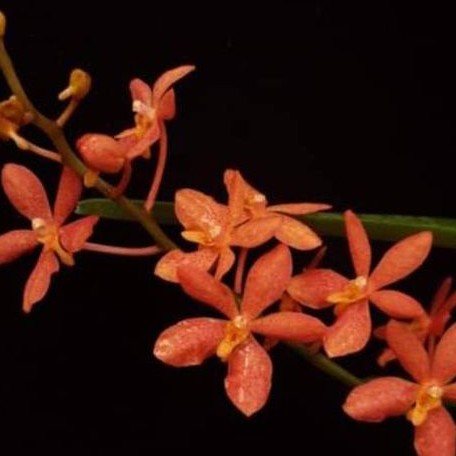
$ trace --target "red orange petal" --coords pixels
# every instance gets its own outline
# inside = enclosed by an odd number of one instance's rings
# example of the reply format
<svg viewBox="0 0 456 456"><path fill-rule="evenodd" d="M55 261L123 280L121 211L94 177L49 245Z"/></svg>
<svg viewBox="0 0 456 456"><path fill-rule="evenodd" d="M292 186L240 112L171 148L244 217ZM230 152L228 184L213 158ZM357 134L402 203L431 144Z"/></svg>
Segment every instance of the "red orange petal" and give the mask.
<svg viewBox="0 0 456 456"><path fill-rule="evenodd" d="M281 298L282 295L288 285L291 278L292 262L291 254L287 246L280 243L279 245L258 259L251 268L247 276L241 308L242 314L249 319L253 319L273 303Z"/></svg>
<svg viewBox="0 0 456 456"><path fill-rule="evenodd" d="M154 274L163 279L168 281L175 282L179 281L177 274L177 268L182 265L187 265L207 271L212 267L219 254L215 249L207 248L203 248L198 251L187 253L177 249L171 251L164 255L157 263L154 272Z"/></svg>
<svg viewBox="0 0 456 456"><path fill-rule="evenodd" d="M20 213L29 219L40 218L47 220L52 219L51 211L46 193L42 184L35 174L25 167L11 163L5 165L2 170L1 180L4 191L11 202Z"/></svg>
<svg viewBox="0 0 456 456"><path fill-rule="evenodd" d="M443 395L444 399L450 400L452 403L456 402L456 383L452 383L443 387L444 392Z"/></svg>
<svg viewBox="0 0 456 456"><path fill-rule="evenodd" d="M57 192L54 208L54 222L59 226L64 222L73 211L80 198L83 186L80 177L71 169L65 166L64 165L62 172Z"/></svg>
<svg viewBox="0 0 456 456"><path fill-rule="evenodd" d="M431 368L432 376L443 384L447 383L453 379L456 375L456 324L454 324L445 331L436 348L433 359Z"/></svg>
<svg viewBox="0 0 456 456"><path fill-rule="evenodd" d="M394 352L399 361L406 371L418 382L428 378L430 374L430 364L428 355L420 341L414 333L405 325L396 321L392 320L387 324L386 331L386 338L390 347Z"/></svg>
<svg viewBox="0 0 456 456"><path fill-rule="evenodd" d="M152 104L157 105L162 97L169 88L177 81L182 78L195 69L195 67L191 65L183 65L167 71L160 76L156 81L153 86L152 95Z"/></svg>
<svg viewBox="0 0 456 456"><path fill-rule="evenodd" d="M248 248L256 247L270 240L275 234L282 221L281 220L281 216L272 215L272 216L259 217L248 221L235 228L231 236L230 245Z"/></svg>
<svg viewBox="0 0 456 456"><path fill-rule="evenodd" d="M434 314L440 310L442 306L444 306L446 300L450 292L452 286L453 280L451 277L446 277L442 282L436 292L433 298L431 305L430 314Z"/></svg>
<svg viewBox="0 0 456 456"><path fill-rule="evenodd" d="M165 120L169 120L174 118L176 113L175 94L174 90L170 88L163 96L160 103L158 111L158 118Z"/></svg>
<svg viewBox="0 0 456 456"><path fill-rule="evenodd" d="M380 290L371 294L369 298L376 306L389 316L393 318L404 319L413 319L421 316L425 314L425 311L419 302L410 296L401 292L393 290Z"/></svg>
<svg viewBox="0 0 456 456"><path fill-rule="evenodd" d="M350 416L357 420L369 422L379 422L390 416L398 416L406 413L414 403L419 386L417 384L395 377L384 377L375 379L354 388L348 396L343 406L344 411Z"/></svg>
<svg viewBox="0 0 456 456"><path fill-rule="evenodd" d="M229 358L228 363L228 372L225 382L225 388L228 396L235 406L248 417L262 408L265 404L269 396L271 386L272 368L272 364L268 354L252 337L233 352Z"/></svg>
<svg viewBox="0 0 456 456"><path fill-rule="evenodd" d="M52 274L56 273L59 269L59 264L56 257L52 251L43 251L41 253L37 263L26 283L23 298L23 311L29 313L35 303L43 299L49 288Z"/></svg>
<svg viewBox="0 0 456 456"><path fill-rule="evenodd" d="M319 247L322 243L322 242L318 235L306 225L290 217L284 215L282 217L282 222L276 230L275 235L277 239L293 248L300 250L310 250Z"/></svg>
<svg viewBox="0 0 456 456"><path fill-rule="evenodd" d="M298 275L293 277L287 289L288 293L298 302L308 307L317 309L327 307L333 305L325 300L331 294L343 290L349 281L344 277L332 270L328 269L309 269Z"/></svg>
<svg viewBox="0 0 456 456"><path fill-rule="evenodd" d="M14 260L31 250L38 245L36 234L31 230L14 230L0 236L0 265Z"/></svg>
<svg viewBox="0 0 456 456"><path fill-rule="evenodd" d="M127 150L125 155L130 161L137 157L144 155L145 151L157 141L160 137L161 133L160 128L160 124L157 122L153 122L149 128L144 132L138 140L132 143L128 144ZM127 141L123 144L127 145Z"/></svg>
<svg viewBox="0 0 456 456"><path fill-rule="evenodd" d="M215 354L218 345L224 337L226 323L225 321L209 318L194 318L182 321L168 328L161 333L155 344L153 351L154 355L164 363L177 367L191 366L200 364L209 357Z"/></svg>
<svg viewBox="0 0 456 456"><path fill-rule="evenodd" d="M92 234L94 226L99 220L99 216L88 216L68 224L67 224L60 228L61 243L66 250L71 253L76 252L82 249L84 244Z"/></svg>
<svg viewBox="0 0 456 456"><path fill-rule="evenodd" d="M346 231L350 251L355 271L357 275L366 277L369 275L371 264L371 249L369 240L366 232L359 218L351 211L345 211L344 216Z"/></svg>
<svg viewBox="0 0 456 456"><path fill-rule="evenodd" d="M217 280L211 275L205 271L188 265L179 266L177 273L180 284L186 293L195 299L212 307L231 319L237 316L238 312L233 292L225 285Z"/></svg>
<svg viewBox="0 0 456 456"><path fill-rule="evenodd" d="M337 320L327 331L323 341L325 351L329 357L342 356L357 352L363 349L369 340L371 333L371 321L367 299L359 302L352 304L338 316Z"/></svg>
<svg viewBox="0 0 456 456"><path fill-rule="evenodd" d="M439 407L429 412L426 420L422 425L415 427L415 434L414 445L417 452L418 456L454 456L456 449L455 445L456 437L455 425L451 416L445 408Z"/></svg>
<svg viewBox="0 0 456 456"><path fill-rule="evenodd" d="M253 332L266 336L276 338L282 340L301 342L305 343L309 342L313 342L321 339L326 330L326 326L321 321L314 317L302 313L286 311L274 313L262 318L257 319L251 322L250 327Z"/></svg>
<svg viewBox="0 0 456 456"><path fill-rule="evenodd" d="M432 232L425 231L408 237L397 243L387 251L373 272L370 278L370 282L375 289L381 288L399 280L407 276L420 266L424 261L429 253L432 243Z"/></svg>
<svg viewBox="0 0 456 456"><path fill-rule="evenodd" d="M222 230L227 214L227 207L218 203L211 197L201 192L190 189L182 189L176 192L175 201L175 209L176 215L181 224L188 230L194 230L198 228L206 233L214 233L214 238L217 232Z"/></svg>
<svg viewBox="0 0 456 456"><path fill-rule="evenodd" d="M290 203L286 204L282 204L269 206L267 207L268 212L278 212L293 215L303 215L331 209L330 205L319 203Z"/></svg>
<svg viewBox="0 0 456 456"><path fill-rule="evenodd" d="M227 247L220 250L219 258L217 264L216 270L214 275L217 280L221 280L226 273L231 269L234 263L236 258L232 250L228 247Z"/></svg>
<svg viewBox="0 0 456 456"><path fill-rule="evenodd" d="M135 77L130 83L130 88L131 96L133 101L139 101L147 106L151 106L152 102L152 91L149 85L140 79Z"/></svg>
<svg viewBox="0 0 456 456"><path fill-rule="evenodd" d="M238 170L227 169L224 174L224 182L227 189L229 200L228 204L231 218L234 225L244 221L245 217L244 212L244 182Z"/></svg>

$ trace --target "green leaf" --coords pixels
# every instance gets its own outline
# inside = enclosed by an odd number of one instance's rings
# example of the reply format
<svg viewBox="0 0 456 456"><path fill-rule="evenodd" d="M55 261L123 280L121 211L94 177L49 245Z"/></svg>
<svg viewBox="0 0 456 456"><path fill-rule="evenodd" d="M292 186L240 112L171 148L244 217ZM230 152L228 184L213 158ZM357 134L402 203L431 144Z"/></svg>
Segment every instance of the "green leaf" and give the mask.
<svg viewBox="0 0 456 456"><path fill-rule="evenodd" d="M405 237L421 231L433 231L433 245L443 247L456 249L456 219L414 216L392 215L364 214L358 214L371 239L376 240L393 241L397 241ZM329 212L309 215L298 217L301 220L305 222L319 233L329 236L344 236L345 234L343 218L342 214Z"/></svg>
<svg viewBox="0 0 456 456"><path fill-rule="evenodd" d="M415 233L428 230L433 232L435 246L451 248L456 249L456 219L411 216L395 215L361 214L360 217L371 239L375 240L396 241ZM296 217L309 225L320 234L328 236L345 236L345 231L342 213L323 212L304 216ZM88 199L80 202L75 212L82 215L98 215L108 219L129 221L133 219L112 201L105 199ZM153 209L153 215L158 222L163 225L172 225L178 223L174 213L174 204L170 202L157 202ZM134 200L135 205L142 206L143 200Z"/></svg>
<svg viewBox="0 0 456 456"><path fill-rule="evenodd" d="M100 198L95 198L93 199L81 200L78 204L75 212L80 215L98 215L103 218L122 221L136 221L132 217L112 200ZM177 219L174 214L174 204L171 202L157 202L152 211L155 218L161 225L174 225L178 223ZM144 202L143 200L129 200L139 207L143 206Z"/></svg>

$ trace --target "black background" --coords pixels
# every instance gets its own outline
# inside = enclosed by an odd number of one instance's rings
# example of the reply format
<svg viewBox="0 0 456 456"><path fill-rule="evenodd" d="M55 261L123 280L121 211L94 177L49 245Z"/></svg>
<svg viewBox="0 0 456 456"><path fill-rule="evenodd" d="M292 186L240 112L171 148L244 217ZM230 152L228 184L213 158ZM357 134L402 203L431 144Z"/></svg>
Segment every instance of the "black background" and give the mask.
<svg viewBox="0 0 456 456"><path fill-rule="evenodd" d="M122 2L94 9L89 3L1 2L0 7L8 16L7 44L30 96L49 116L59 112L56 94L64 88L70 69L81 66L92 74L94 90L67 127L71 142L88 130L114 134L131 124L128 81L135 76L151 82L166 69L191 62L198 70L177 84L178 118L169 124L170 158L160 198L170 200L177 188L190 187L225 198L221 177L226 167L241 169L248 181L267 194L271 202L308 201L329 202L339 211L351 208L358 212L397 213L456 217L452 157L455 149L454 116L456 72L453 68L455 34L451 13L436 2L424 8L378 2L338 4L318 0L293 4L250 6L225 2L176 4ZM178 287L160 282L151 275L155 259L124 259L80 253L75 268L61 270L45 300L27 317L20 312L22 287L36 259L34 254L0 269L1 304L0 309L0 408L3 454L22 454L28 451L67 454L145 454L167 450L259 452L270 448L309 454L333 454L336 450L356 455L413 454L411 426L403 419L391 419L378 426L353 422L339 409L348 389L311 368L282 346L272 353L275 368L273 390L266 408L249 420L234 409L223 393L224 366L215 359L198 368L176 370L163 365L151 357L151 346L162 329L185 317L203 315L207 310L185 298ZM427 303L439 279L455 273L454 252L436 249L423 269L403 287ZM150 241L138 226L102 222L96 230L95 241L144 246ZM1 161L27 164L48 183L52 195L58 175L58 167L1 143ZM343 241L330 240L327 265L338 266L347 274L352 274ZM342 361L361 375L379 373L371 361L379 349L374 345L367 354ZM27 225L2 196L0 203L2 232ZM141 198L153 167L146 162L140 164L129 195ZM46 146L46 139L29 128L23 134ZM0 90L3 99L10 94L3 83ZM376 244L380 253L387 245Z"/></svg>

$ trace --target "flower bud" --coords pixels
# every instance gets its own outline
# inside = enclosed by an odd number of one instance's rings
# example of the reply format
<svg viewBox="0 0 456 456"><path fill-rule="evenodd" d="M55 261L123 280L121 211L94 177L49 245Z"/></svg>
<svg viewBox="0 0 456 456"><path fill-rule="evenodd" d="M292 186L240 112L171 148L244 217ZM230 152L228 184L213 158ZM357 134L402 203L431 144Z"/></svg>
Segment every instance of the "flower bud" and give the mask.
<svg viewBox="0 0 456 456"><path fill-rule="evenodd" d="M71 97L74 99L79 101L85 97L88 93L91 87L91 79L90 75L86 72L80 69L75 69L70 73L69 83L68 87L65 89L58 95L58 99L62 101L66 99Z"/></svg>
<svg viewBox="0 0 456 456"><path fill-rule="evenodd" d="M5 34L6 30L6 18L4 14L0 10L0 38L3 38Z"/></svg>
<svg viewBox="0 0 456 456"><path fill-rule="evenodd" d="M7 100L0 102L0 139L5 141L11 138L13 133L14 133L23 125L30 121L28 114L25 110L23 104L14 96L12 96Z"/></svg>
<svg viewBox="0 0 456 456"><path fill-rule="evenodd" d="M76 146L83 160L88 167L94 170L107 173L118 173L122 168L124 166L127 149L121 144L113 138L107 135L101 134L86 134L77 140Z"/></svg>

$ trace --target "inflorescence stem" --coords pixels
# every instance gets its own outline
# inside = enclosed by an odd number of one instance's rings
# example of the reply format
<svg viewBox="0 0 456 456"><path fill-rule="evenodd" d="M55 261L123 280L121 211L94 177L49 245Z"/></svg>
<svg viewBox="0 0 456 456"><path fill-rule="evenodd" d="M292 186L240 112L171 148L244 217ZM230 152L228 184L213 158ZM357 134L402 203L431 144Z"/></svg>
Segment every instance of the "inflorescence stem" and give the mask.
<svg viewBox="0 0 456 456"><path fill-rule="evenodd" d="M5 47L4 42L2 37L0 37L0 66L7 82L12 92L24 106L25 109L32 114L32 123L46 134L50 139L60 154L63 163L71 168L83 178L86 171L86 167L78 158L73 151L67 140L61 127L54 121L43 115L33 104L28 97L17 75L13 64ZM119 206L127 212L139 222L153 238L159 247L165 251L177 248L175 244L163 231L152 216L145 210L136 206L124 196L117 197L115 190L112 186L102 179L97 179L95 186L103 195L116 201Z"/></svg>
<svg viewBox="0 0 456 456"><path fill-rule="evenodd" d="M16 73L15 68L4 45L3 36L0 36L0 67L11 91L23 105L25 109L32 115L32 123L47 135L60 155L62 163L70 167L79 175L83 177L87 170L85 166L73 151L66 138L61 125L67 120L66 115L55 121L42 114L33 104L28 97ZM119 248L118 254L139 254L148 255L177 248L176 244L167 236L150 213L143 208L139 207L125 197L116 195L116 189L105 181L98 178L94 187L105 196L113 200L143 226L156 242L157 246L137 249ZM316 367L349 386L354 386L363 382L321 353L314 354L302 345L289 343L288 345L295 351ZM102 246L91 243L86 243L86 249L100 252L113 253L111 246ZM163 163L166 157L162 149L159 159L159 166L154 180L159 183L163 173ZM148 196L148 206L152 206L155 199L157 190L154 185ZM40 155L46 155L47 151Z"/></svg>

